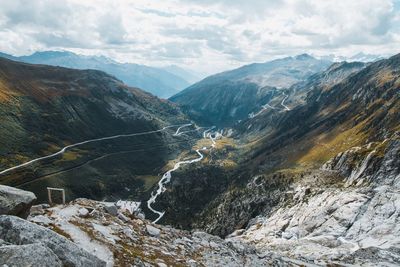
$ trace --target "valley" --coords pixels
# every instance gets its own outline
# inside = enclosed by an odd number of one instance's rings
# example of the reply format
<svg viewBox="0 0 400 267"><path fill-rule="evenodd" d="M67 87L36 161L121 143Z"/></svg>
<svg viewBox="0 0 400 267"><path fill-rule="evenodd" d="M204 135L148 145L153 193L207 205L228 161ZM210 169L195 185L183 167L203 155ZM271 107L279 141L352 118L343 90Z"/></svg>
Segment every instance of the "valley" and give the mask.
<svg viewBox="0 0 400 267"><path fill-rule="evenodd" d="M236 70L207 78L168 100L161 100L138 89L128 87L105 73L26 64L3 60L1 69L2 99L0 106L4 123L0 130L6 138L2 139L0 183L34 192L41 202L46 201L46 186L65 188L69 200L83 197L104 202L135 201L142 216L156 225L169 225L185 231L200 230L229 242L253 247L260 261L265 253L266 263L276 258L283 261L283 266L304 265L383 263L397 262L398 227L394 224L400 210L398 205L399 155L399 73L400 55L372 63L329 63L301 55L266 64L267 69L246 67L244 77ZM292 69L305 69L311 62L319 67L313 71L299 74ZM296 73L287 84L282 84L282 74ZM365 228L368 220L374 221L370 229ZM23 74L24 81L17 80Z"/></svg>
<svg viewBox="0 0 400 267"><path fill-rule="evenodd" d="M400 0L324 0L256 1L198 0L40 1L13 0L1 2L0 15L0 267L343 267L400 267L400 50Z"/></svg>
<svg viewBox="0 0 400 267"><path fill-rule="evenodd" d="M78 196L99 199L125 197L133 194L137 197L146 193L150 185L140 177L150 176L153 181L169 159L196 139L196 135L180 137L173 136L177 128L189 121L178 108L138 89L128 87L114 78L102 72L89 70L84 71L13 62L5 59L0 59L2 92L9 97L0 102L0 110L2 121L0 147L1 160L0 165L2 172L0 179L1 183L25 188L34 191L42 202L47 199L45 187L66 187L68 200ZM138 168L130 169L131 164ZM168 125L177 125L174 129ZM135 193L129 190L140 190Z"/></svg>

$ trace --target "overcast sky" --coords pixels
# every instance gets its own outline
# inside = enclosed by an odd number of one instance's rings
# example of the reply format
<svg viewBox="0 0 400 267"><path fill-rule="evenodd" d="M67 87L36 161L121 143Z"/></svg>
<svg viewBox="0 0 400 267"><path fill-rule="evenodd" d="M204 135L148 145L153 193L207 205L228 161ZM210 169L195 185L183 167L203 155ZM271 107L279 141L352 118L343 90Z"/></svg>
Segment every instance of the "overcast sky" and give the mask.
<svg viewBox="0 0 400 267"><path fill-rule="evenodd" d="M30 0L0 0L0 51L17 55L24 55L40 50L67 50L84 54L108 56L122 62L132 62L156 66L174 64L208 73L216 72L252 62L261 62L284 56L298 54L306 52L317 56L331 54L349 56L360 52L386 55L400 52L400 0L206 0Z"/></svg>

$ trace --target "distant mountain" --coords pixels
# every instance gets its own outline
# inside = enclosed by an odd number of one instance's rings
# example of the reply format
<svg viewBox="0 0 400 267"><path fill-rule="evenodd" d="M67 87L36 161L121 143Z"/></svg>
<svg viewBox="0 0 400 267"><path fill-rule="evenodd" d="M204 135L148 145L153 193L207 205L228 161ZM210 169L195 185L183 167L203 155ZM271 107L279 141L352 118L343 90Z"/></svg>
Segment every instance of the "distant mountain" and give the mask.
<svg viewBox="0 0 400 267"><path fill-rule="evenodd" d="M264 63L256 63L248 65L229 71L221 73L208 77L184 90L169 99L181 105L192 117L205 124L230 125L238 120L241 120L247 117L249 113L259 109L270 100L272 96L282 89L287 88L296 83L304 80L310 76L327 68L331 65L330 61L316 59L306 54L302 54L295 57L288 57Z"/></svg>
<svg viewBox="0 0 400 267"><path fill-rule="evenodd" d="M44 65L33 65L0 58L0 171L39 157L54 153L67 145L91 139L122 134L127 134L157 130L171 124L183 123L186 119L175 105L166 100L162 100L144 91L127 86L120 81L102 71L69 69ZM148 135L98 142L71 149L53 159L45 160L0 176L0 184L19 186L32 190L43 200L45 186L63 186L70 197L82 195L87 197L98 198L129 193L125 188L139 189L144 182L134 177L144 172L157 174L169 158L168 146L175 143L171 137L175 130L159 132ZM123 178L116 183L115 176ZM107 158L107 154L114 157Z"/></svg>
<svg viewBox="0 0 400 267"><path fill-rule="evenodd" d="M386 58L382 56L381 55L371 54L366 54L362 52L360 52L348 58L347 60L353 62L353 61L364 62L374 62Z"/></svg>
<svg viewBox="0 0 400 267"><path fill-rule="evenodd" d="M0 53L0 57L4 57L10 59L27 63L51 65L77 69L97 69L108 73L123 81L127 85L140 88L162 98L167 98L190 85L190 82L184 77L165 70L160 68L150 67L142 65L127 63L120 63L103 56L88 56L78 55L71 52L49 51L37 52L31 55L27 56L16 57L2 53ZM184 70L181 70L182 75L185 75ZM189 79L193 78L191 75Z"/></svg>
<svg viewBox="0 0 400 267"><path fill-rule="evenodd" d="M370 62L374 62L385 58L384 56L376 54L366 54L362 52L361 52L351 56L347 57L343 56L339 56L334 54L326 55L319 58L323 59L328 60L335 62L340 62L344 61L351 62L363 62L365 63Z"/></svg>
<svg viewBox="0 0 400 267"><path fill-rule="evenodd" d="M18 61L18 57L13 56L5 53L0 52L0 57L12 60Z"/></svg>
<svg viewBox="0 0 400 267"><path fill-rule="evenodd" d="M293 85L284 92L288 96L285 103L295 110L300 107L307 104L309 94L311 94L315 91L325 90L329 90L346 79L350 76L360 71L371 63L353 62L338 62L332 64L329 68L324 71L316 73L305 80L297 83ZM275 119L287 111L282 109L281 100L282 102L282 95L276 93L271 99L269 103L270 107L262 112L260 112L257 118L249 118L236 125L236 130L241 135L245 135L247 134L255 136L259 135L260 131L264 131L267 129L275 128L279 120Z"/></svg>
<svg viewBox="0 0 400 267"><path fill-rule="evenodd" d="M193 84L201 80L201 75L192 71L186 70L178 66L174 65L170 65L163 68L165 70L179 77L181 77L183 78L190 83Z"/></svg>

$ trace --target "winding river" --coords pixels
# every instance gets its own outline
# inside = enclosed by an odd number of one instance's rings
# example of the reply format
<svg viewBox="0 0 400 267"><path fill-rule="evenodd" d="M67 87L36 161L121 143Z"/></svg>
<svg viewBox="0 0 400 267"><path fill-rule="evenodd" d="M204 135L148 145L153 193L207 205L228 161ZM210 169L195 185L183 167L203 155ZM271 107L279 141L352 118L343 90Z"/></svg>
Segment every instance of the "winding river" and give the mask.
<svg viewBox="0 0 400 267"><path fill-rule="evenodd" d="M172 176L172 172L176 171L178 169L183 165L191 164L197 162L201 161L205 156L200 152L208 149L210 148L205 147L202 148L195 151L197 153L198 157L190 160L180 161L175 164L174 167L166 172L158 183L158 187L156 191L153 191L150 198L147 202L147 207L154 213L159 216L152 222L157 223L164 215L166 211L159 211L153 208L152 204L156 203L157 197L166 191L166 186L170 181ZM211 148L214 148L216 144L216 139L222 134L217 132L210 132L216 127L211 127L203 132L203 138L208 138L212 141ZM180 135L186 132L179 132L179 130L184 127L180 127L174 135Z"/></svg>

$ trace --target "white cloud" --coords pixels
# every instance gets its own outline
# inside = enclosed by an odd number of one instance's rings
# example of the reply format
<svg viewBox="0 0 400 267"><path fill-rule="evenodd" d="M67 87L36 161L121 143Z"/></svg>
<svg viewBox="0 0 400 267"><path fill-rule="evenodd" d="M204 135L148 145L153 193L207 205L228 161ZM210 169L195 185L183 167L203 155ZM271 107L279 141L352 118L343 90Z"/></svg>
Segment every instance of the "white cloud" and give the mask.
<svg viewBox="0 0 400 267"><path fill-rule="evenodd" d="M56 49L69 50L86 54L102 54L119 60L152 65L178 64L210 73L256 61L264 61L281 56L297 54L305 52L320 55L333 53L348 56L358 52L390 54L397 53L400 40L400 21L398 0L278 0L274 1L256 0L165 0L161 1L133 0L118 1L106 0L101 1L91 0L39 0L35 1L21 0L0 0L0 51L16 54L25 54L40 50Z"/></svg>

